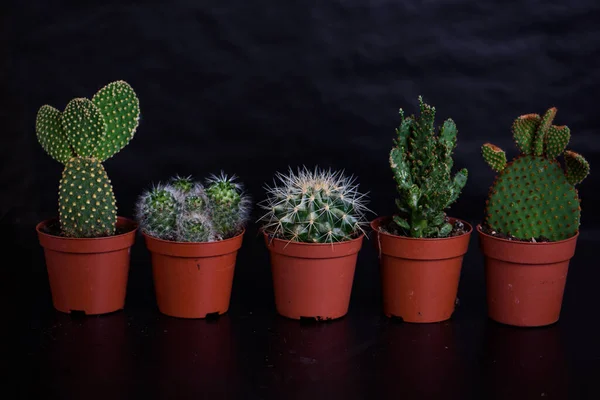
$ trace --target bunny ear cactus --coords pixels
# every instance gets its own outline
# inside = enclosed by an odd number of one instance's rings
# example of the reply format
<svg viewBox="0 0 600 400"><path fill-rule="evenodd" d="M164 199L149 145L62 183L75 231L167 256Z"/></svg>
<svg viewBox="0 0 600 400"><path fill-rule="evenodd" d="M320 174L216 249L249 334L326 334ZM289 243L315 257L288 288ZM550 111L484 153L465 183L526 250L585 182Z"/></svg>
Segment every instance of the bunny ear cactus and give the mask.
<svg viewBox="0 0 600 400"><path fill-rule="evenodd" d="M138 125L140 113L138 98L130 85L123 81L116 81L101 89L91 100L84 98L76 98L70 101L62 113L49 105L44 105L39 109L36 120L36 132L39 143L51 157L65 165L60 183L59 198L59 216L62 233L69 237L98 237L111 235L115 233L117 218L115 199L111 184L101 163L122 149L132 138Z"/></svg>
<svg viewBox="0 0 600 400"><path fill-rule="evenodd" d="M570 131L568 127L551 125L558 109L550 108L544 115L532 114L522 115L515 120L512 126L513 137L521 153L507 164L505 153L498 147L488 143L482 146L483 158L498 175L490 190L485 213L485 225L495 231L522 240L546 238L552 241L559 241L573 236L577 233L580 223L580 202L575 185L579 184L589 173L589 164L581 155L569 150L565 151L570 139ZM555 159L564 152L565 168Z"/></svg>
<svg viewBox="0 0 600 400"><path fill-rule="evenodd" d="M397 137L390 153L389 161L397 186L399 196L396 202L399 212L393 219L403 235L418 238L437 238L448 237L454 228L447 220L445 210L457 200L467 180L468 173L466 169L462 169L452 176L453 161L452 156L457 141L457 127L451 119L447 119L437 132L434 127L435 108L423 102L423 98L419 95L420 115L404 117L404 112L400 108L401 125L396 130Z"/></svg>
<svg viewBox="0 0 600 400"><path fill-rule="evenodd" d="M209 184L208 190L200 183L193 180L192 176L184 177L177 176L170 179L167 185L160 184L145 192L140 196L136 205L136 214L142 231L149 235L160 239L183 242L209 242L231 238L241 232L248 220L251 200L249 196L242 191L242 185L236 182L234 178L221 173L220 177L214 176L207 180Z"/></svg>
<svg viewBox="0 0 600 400"><path fill-rule="evenodd" d="M361 194L358 190L358 185L354 183L354 178L344 176L342 172L323 171L316 168L313 172L306 169L300 170L296 173L290 170L288 175L279 174L275 177L280 181L272 187L267 187L267 199L260 204L266 212L258 221L264 221L264 231L272 236L295 242L320 243L330 243L346 241L353 239L364 231L362 226L365 222L366 202L366 194Z"/></svg>

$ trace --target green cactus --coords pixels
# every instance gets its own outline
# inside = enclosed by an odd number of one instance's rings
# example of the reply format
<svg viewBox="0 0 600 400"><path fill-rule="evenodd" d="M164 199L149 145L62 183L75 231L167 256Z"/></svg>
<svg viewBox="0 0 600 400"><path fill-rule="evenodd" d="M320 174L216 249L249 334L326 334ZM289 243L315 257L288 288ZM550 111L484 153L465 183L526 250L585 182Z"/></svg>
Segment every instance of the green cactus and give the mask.
<svg viewBox="0 0 600 400"><path fill-rule="evenodd" d="M172 188L167 186L158 185L143 194L137 204L137 217L146 234L165 240L175 240L177 235L176 230L177 204L176 197Z"/></svg>
<svg viewBox="0 0 600 400"><path fill-rule="evenodd" d="M142 231L151 236L167 240L186 242L209 242L226 239L238 235L247 222L250 201L248 196L241 191L241 184L234 182L234 178L228 178L225 174L221 177L209 179L218 187L211 189L212 195L208 195L202 184L194 181L192 177L172 177L166 185L160 184L142 194L139 198L136 205L136 215ZM233 185L237 195L236 205L225 200L234 195L226 191L225 184ZM234 229L229 225L223 223L225 213L235 225ZM228 206L227 213L221 209Z"/></svg>
<svg viewBox="0 0 600 400"><path fill-rule="evenodd" d="M317 243L330 243L351 240L364 232L366 205L366 194L358 193L358 187L353 177L345 177L342 172L323 171L316 167L313 172L305 168L299 170L295 174L291 169L288 175L276 174L278 182L272 187L267 187L267 198L259 205L267 212L258 220L263 222L263 230L268 234L281 239L298 242Z"/></svg>
<svg viewBox="0 0 600 400"><path fill-rule="evenodd" d="M111 235L115 233L117 219L115 200L112 187L101 162L112 156L128 143L135 133L139 119L139 102L133 90L126 82L118 81L109 84L98 92L91 100L84 98L71 99L62 113L49 105L44 105L39 109L36 120L36 134L39 142L45 151L54 159L65 165L60 185L59 202L59 219L63 235L70 237L98 237Z"/></svg>
<svg viewBox="0 0 600 400"><path fill-rule="evenodd" d="M581 182L589 173L589 164L580 154L565 150L570 138L570 131L568 127L551 125L557 112L556 108L551 108L542 116L535 114L529 114L518 117L512 126L513 137L521 153L507 164L504 151L489 143L482 145L483 158L498 174L490 190L489 197L486 202L485 225L494 231L523 240L546 238L552 241L564 240L577 234L580 223L580 201L575 185ZM564 150L566 172L556 159Z"/></svg>
<svg viewBox="0 0 600 400"><path fill-rule="evenodd" d="M242 187L236 180L235 176L229 177L223 173L218 176L214 175L209 178L206 183L206 191L211 207L211 217L217 231L224 236L230 236L241 230L241 222L246 220L248 216L249 206L249 197L243 194Z"/></svg>
<svg viewBox="0 0 600 400"><path fill-rule="evenodd" d="M468 173L466 169L459 170L452 178L451 173L453 165L452 153L456 145L457 131L456 124L448 118L436 134L434 126L435 108L424 103L419 95L420 114L418 117L412 116L405 118L403 110L400 108L401 125L396 130L397 137L390 153L389 161L397 186L399 197L396 201L399 212L393 219L403 235L418 238L430 238L447 237L454 227L447 221L445 210L457 200L467 180Z"/></svg>

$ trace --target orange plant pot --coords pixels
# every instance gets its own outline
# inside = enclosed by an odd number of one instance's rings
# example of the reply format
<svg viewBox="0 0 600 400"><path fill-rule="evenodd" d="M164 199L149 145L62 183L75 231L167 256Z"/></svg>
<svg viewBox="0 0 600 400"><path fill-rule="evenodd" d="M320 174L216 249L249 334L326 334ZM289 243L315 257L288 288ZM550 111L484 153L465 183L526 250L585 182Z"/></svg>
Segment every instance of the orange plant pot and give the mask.
<svg viewBox="0 0 600 400"><path fill-rule="evenodd" d="M462 221L468 233L458 236L438 239L401 237L379 231L381 224L388 221L389 217L380 217L371 222L380 256L383 302L383 313L389 317L401 317L405 322L422 323L439 322L450 319L454 311L464 255L468 249L472 228L466 221Z"/></svg>
<svg viewBox="0 0 600 400"><path fill-rule="evenodd" d="M44 232L45 228L55 220L47 220L40 223L36 226L39 241L44 250L53 304L57 310L66 313L73 311L82 311L89 315L105 314L119 310L124 308L130 261L130 250L135 241L137 225L134 221L118 216L117 227L127 233L107 237L91 238L71 238L52 235Z"/></svg>
<svg viewBox="0 0 600 400"><path fill-rule="evenodd" d="M478 225L480 246L485 258L485 268L488 314L491 319L504 324L525 327L547 326L558 321L560 314L570 259L572 258L575 252L578 234L563 241L535 243L514 241L494 237L481 231L482 226Z"/></svg>
<svg viewBox="0 0 600 400"><path fill-rule="evenodd" d="M318 320L329 320L343 317L348 311L358 253L361 248L364 235L349 241L330 244L319 244L292 242L270 237L264 233L265 242L270 253L270 257L276 308L278 313L288 318L297 319L303 317L314 318Z"/></svg>
<svg viewBox="0 0 600 400"><path fill-rule="evenodd" d="M190 242L178 242L163 240L144 234L146 244L152 256L152 267L156 298L158 307L161 313L174 317L185 318L204 318L209 314L223 314L228 311L230 300L237 254L242 244L244 232L232 238L220 241L196 243Z"/></svg>

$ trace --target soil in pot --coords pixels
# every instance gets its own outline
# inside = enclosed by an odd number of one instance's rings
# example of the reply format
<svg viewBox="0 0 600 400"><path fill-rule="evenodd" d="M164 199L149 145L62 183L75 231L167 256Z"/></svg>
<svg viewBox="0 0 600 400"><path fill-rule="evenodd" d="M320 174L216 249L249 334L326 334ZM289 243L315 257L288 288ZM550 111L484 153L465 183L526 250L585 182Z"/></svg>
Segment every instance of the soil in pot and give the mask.
<svg viewBox="0 0 600 400"><path fill-rule="evenodd" d="M388 233L391 225L389 217L380 217L371 222L375 237L375 242L380 254L380 258L384 315L391 317L398 317L406 322L423 323L441 322L450 318L454 312L463 259L469 244L472 227L466 222L452 218L448 220L454 225L454 235L446 238L434 239L413 238L395 235Z"/></svg>
<svg viewBox="0 0 600 400"><path fill-rule="evenodd" d="M222 314L228 312L237 254L242 244L244 231L238 235L229 239L219 241L198 243L188 242L178 242L163 240L144 234L146 244L152 256L152 267L156 298L159 310L164 314L175 317L184 318L204 318L215 313Z"/></svg>
<svg viewBox="0 0 600 400"><path fill-rule="evenodd" d="M318 244L294 242L271 237L264 233L265 242L270 253L270 257L276 307L279 314L292 319L309 318L319 320L330 320L339 318L347 315L358 253L362 245L364 234L350 241L326 244Z"/></svg>
<svg viewBox="0 0 600 400"><path fill-rule="evenodd" d="M125 298L130 262L130 249L135 240L137 225L134 221L118 216L116 235L96 238L73 238L61 236L57 219L40 222L36 227L39 241L44 249L45 258L54 307L59 311L67 313L76 311L91 315L110 313L124 308ZM58 231L59 235L52 234Z"/></svg>
<svg viewBox="0 0 600 400"><path fill-rule="evenodd" d="M570 259L574 256L578 235L565 240L554 242L528 242L512 240L491 236L478 226L480 245L485 258L486 291L488 314L491 319L504 324L525 327L546 326L558 321L560 314Z"/></svg>

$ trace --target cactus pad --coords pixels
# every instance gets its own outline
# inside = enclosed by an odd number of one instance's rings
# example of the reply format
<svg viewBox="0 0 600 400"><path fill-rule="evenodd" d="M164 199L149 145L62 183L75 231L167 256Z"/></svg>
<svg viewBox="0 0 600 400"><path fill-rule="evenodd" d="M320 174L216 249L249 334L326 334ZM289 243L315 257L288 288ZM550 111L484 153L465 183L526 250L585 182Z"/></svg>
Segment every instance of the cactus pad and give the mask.
<svg viewBox="0 0 600 400"><path fill-rule="evenodd" d="M567 180L563 171L558 162L549 160L543 157L523 156L515 159L500 173L491 191L486 210L486 220L489 225L499 232L512 235L521 238L536 238L545 237L553 241L562 240L572 236L578 231L580 214L579 201L576 189Z"/></svg>
<svg viewBox="0 0 600 400"><path fill-rule="evenodd" d="M62 115L62 127L71 145L78 157L92 157L105 132L105 128L101 113L98 109L90 100L83 98L75 98L68 103Z"/></svg>
<svg viewBox="0 0 600 400"><path fill-rule="evenodd" d="M116 81L107 85L96 93L92 99L93 103L101 113L106 130L106 132L94 153L95 157L102 161L111 157L127 145L134 135L139 123L140 113L139 101L134 91L130 85L123 81Z"/></svg>
<svg viewBox="0 0 600 400"><path fill-rule="evenodd" d="M499 172L503 170L506 167L507 161L505 152L496 146L489 143L487 143L482 146L482 150L483 158L494 171Z"/></svg>
<svg viewBox="0 0 600 400"><path fill-rule="evenodd" d="M66 136L62 129L61 120L61 115L60 111L48 105L44 105L39 109L36 120L36 133L39 142L45 151L54 159L62 164L66 164L74 155Z"/></svg>
<svg viewBox="0 0 600 400"><path fill-rule="evenodd" d="M589 173L590 167L588 162L579 154L572 151L565 151L565 159L567 179L573 186L582 182Z"/></svg>
<svg viewBox="0 0 600 400"><path fill-rule="evenodd" d="M548 159L553 159L557 157L564 152L567 145L570 140L570 129L565 126L550 126L545 137L545 154Z"/></svg>
<svg viewBox="0 0 600 400"><path fill-rule="evenodd" d="M66 237L94 237L105 236L114 234L117 219L115 199L110 181L101 163L94 159L76 157L68 161L64 168L59 188L59 212L61 228Z"/></svg>
<svg viewBox="0 0 600 400"><path fill-rule="evenodd" d="M533 150L533 144L536 132L541 120L540 114L527 114L519 117L515 120L512 126L513 137L522 154L531 154Z"/></svg>

